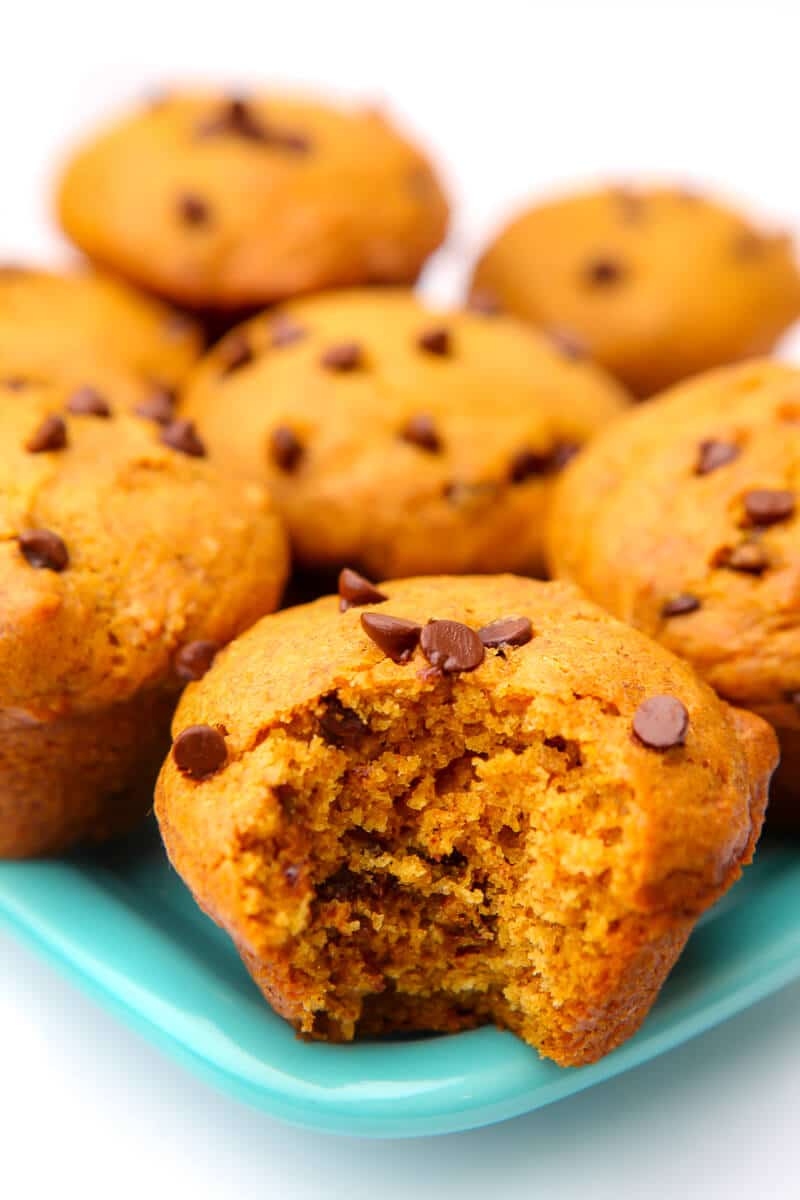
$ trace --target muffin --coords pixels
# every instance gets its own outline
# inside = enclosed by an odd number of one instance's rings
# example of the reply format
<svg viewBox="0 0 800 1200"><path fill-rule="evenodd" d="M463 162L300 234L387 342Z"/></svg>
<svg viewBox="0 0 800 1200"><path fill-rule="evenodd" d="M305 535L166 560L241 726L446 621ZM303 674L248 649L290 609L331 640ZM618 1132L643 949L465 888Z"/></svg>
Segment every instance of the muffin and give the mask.
<svg viewBox="0 0 800 1200"><path fill-rule="evenodd" d="M218 647L277 605L287 569L285 534L262 488L227 481L205 459L205 447L189 423L177 420L163 426L126 415L121 409L77 403L69 388L31 385L24 389L2 388L0 411L0 591L3 595L0 640L0 857L20 857L59 850L79 840L103 838L127 828L149 808L157 768L169 742L169 722L180 688L207 667Z"/></svg>
<svg viewBox="0 0 800 1200"><path fill-rule="evenodd" d="M778 729L785 763L775 783L799 796L798 774L791 766L800 753L800 529L795 506L800 487L800 370L774 362L759 361L712 372L679 386L616 424L569 470L559 486L548 529L549 558L555 574L579 584L594 600L688 659L722 697L760 713ZM800 812L795 801L793 821L800 829Z"/></svg>
<svg viewBox="0 0 800 1200"><path fill-rule="evenodd" d="M208 89L173 92L110 125L76 152L66 166L59 189L58 208L64 231L90 258L179 303L196 308L226 310L260 306L301 292L348 284L414 282L425 260L445 236L449 206L430 162L375 109L340 107L297 96L260 93L242 99Z"/></svg>
<svg viewBox="0 0 800 1200"><path fill-rule="evenodd" d="M338 1041L402 1030L453 1031L493 1020L563 1066L598 1060L638 1029L700 914L730 886L754 851L776 752L774 734L758 717L726 706L680 659L585 601L574 588L511 577L427 577L372 586L346 571L339 595L266 617L221 653L203 680L186 688L173 722L173 745L157 784L156 811L169 856L202 908L229 933L267 1001L304 1035Z"/></svg>
<svg viewBox="0 0 800 1200"><path fill-rule="evenodd" d="M229 333L201 362L187 382L182 409L211 440L233 478L248 474L268 483L289 528L296 559L303 568L329 569L351 564L375 576L449 572L538 571L542 564L542 524L553 481L562 467L597 430L623 410L626 394L597 368L579 362L518 322L486 313L433 311L405 289L356 290L311 297L261 316Z"/></svg>
<svg viewBox="0 0 800 1200"><path fill-rule="evenodd" d="M800 282L790 238L756 229L744 216L716 201L682 189L659 187L635 189L619 186L569 195L528 209L511 222L486 249L474 271L473 290L485 299L489 295L510 312L572 341L626 384L636 395L645 397L694 373L768 351L800 313Z"/></svg>

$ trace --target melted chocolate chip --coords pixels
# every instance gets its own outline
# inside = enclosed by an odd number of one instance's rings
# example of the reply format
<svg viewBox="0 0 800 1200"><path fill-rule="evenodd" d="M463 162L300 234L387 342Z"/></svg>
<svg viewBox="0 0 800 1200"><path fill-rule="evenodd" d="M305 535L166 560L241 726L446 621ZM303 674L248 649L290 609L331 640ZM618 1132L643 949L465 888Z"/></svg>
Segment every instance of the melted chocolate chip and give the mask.
<svg viewBox="0 0 800 1200"><path fill-rule="evenodd" d="M658 695L641 702L633 718L633 730L638 739L649 748L661 751L683 745L688 731L689 715L683 703L675 697L667 695Z"/></svg>
<svg viewBox="0 0 800 1200"><path fill-rule="evenodd" d="M479 315L490 316L499 315L502 310L499 302L495 295L487 289L477 289L470 294L466 307L468 310Z"/></svg>
<svg viewBox="0 0 800 1200"><path fill-rule="evenodd" d="M343 613L352 607L357 607L369 604L378 604L386 601L388 597L377 589L368 579L349 568L343 568L338 577L338 592L340 599L339 608Z"/></svg>
<svg viewBox="0 0 800 1200"><path fill-rule="evenodd" d="M661 616L665 618L669 618L688 614L698 610L701 606L701 602L698 597L690 593L680 593L665 601L661 609Z"/></svg>
<svg viewBox="0 0 800 1200"><path fill-rule="evenodd" d="M193 422L185 419L174 419L165 426L161 435L161 442L177 452L193 457L205 457L207 449L197 433Z"/></svg>
<svg viewBox="0 0 800 1200"><path fill-rule="evenodd" d="M270 342L272 347L277 348L289 345L307 336L307 330L288 316L283 314L274 317L270 325Z"/></svg>
<svg viewBox="0 0 800 1200"><path fill-rule="evenodd" d="M186 644L177 652L174 662L176 673L180 679L188 682L201 679L210 668L220 648L217 642L206 640L198 640Z"/></svg>
<svg viewBox="0 0 800 1200"><path fill-rule="evenodd" d="M425 413L420 413L411 417L404 427L401 433L401 439L419 448L432 453L439 452L442 447L441 440L438 434L432 417Z"/></svg>
<svg viewBox="0 0 800 1200"><path fill-rule="evenodd" d="M221 360L222 374L227 375L249 364L253 358L253 352L249 342L244 333L239 332L228 336L219 347L219 353Z"/></svg>
<svg viewBox="0 0 800 1200"><path fill-rule="evenodd" d="M716 560L715 564L735 571L759 575L766 571L770 564L767 554L763 547L756 541L745 541L733 548L723 550Z"/></svg>
<svg viewBox="0 0 800 1200"><path fill-rule="evenodd" d="M38 453L56 451L66 448L67 443L67 434L66 425L62 417L55 415L48 415L40 424L25 444L25 449L31 453Z"/></svg>
<svg viewBox="0 0 800 1200"><path fill-rule="evenodd" d="M320 365L329 370L340 372L346 372L358 369L362 364L362 353L360 345L355 342L346 342L329 347L320 358Z"/></svg>
<svg viewBox="0 0 800 1200"><path fill-rule="evenodd" d="M533 634L532 624L528 618L522 617L507 617L498 619L479 629L477 635L482 643L487 648L499 648L505 646L520 647L531 641Z"/></svg>
<svg viewBox="0 0 800 1200"><path fill-rule="evenodd" d="M178 214L184 223L193 226L200 226L206 224L210 217L210 209L208 203L200 196L195 193L187 192L179 196L177 204Z"/></svg>
<svg viewBox="0 0 800 1200"><path fill-rule="evenodd" d="M795 496L791 491L783 490L757 489L746 494L744 498L744 506L747 517L752 524L760 526L767 526L788 520L793 516L795 509Z"/></svg>
<svg viewBox="0 0 800 1200"><path fill-rule="evenodd" d="M585 274L587 282L594 286L604 287L618 284L623 280L625 273L623 266L618 260L608 257L598 257L588 264Z"/></svg>
<svg viewBox="0 0 800 1200"><path fill-rule="evenodd" d="M22 555L31 566L38 569L46 569L61 573L69 564L69 556L65 543L57 534L45 529L23 530L18 537L18 542Z"/></svg>
<svg viewBox="0 0 800 1200"><path fill-rule="evenodd" d="M108 403L97 390L89 386L84 386L75 391L66 401L66 410L72 415L89 415L108 419L111 415L111 409Z"/></svg>
<svg viewBox="0 0 800 1200"><path fill-rule="evenodd" d="M175 393L164 385L156 385L150 394L135 407L134 411L136 415L161 425L167 425L174 419Z"/></svg>
<svg viewBox="0 0 800 1200"><path fill-rule="evenodd" d="M417 338L418 348L432 355L446 357L451 353L452 343L449 331L445 326L437 326L423 332Z"/></svg>
<svg viewBox="0 0 800 1200"><path fill-rule="evenodd" d="M360 618L362 627L371 640L390 658L396 662L407 662L418 645L422 631L421 626L411 621L379 613L363 613Z"/></svg>
<svg viewBox="0 0 800 1200"><path fill-rule="evenodd" d="M369 732L369 728L361 719L355 711L345 706L334 693L322 698L324 709L319 720L320 731L325 741L337 747L352 747L359 743Z"/></svg>
<svg viewBox="0 0 800 1200"><path fill-rule="evenodd" d="M176 765L181 773L195 780L202 780L218 772L227 761L227 749L224 737L218 730L207 725L194 725L188 727L179 734L172 747L172 755Z"/></svg>
<svg viewBox="0 0 800 1200"><path fill-rule="evenodd" d="M483 642L475 631L462 623L450 620L432 620L421 630L420 643L423 654L433 667L446 674L471 671L480 666L484 659L485 654Z"/></svg>
<svg viewBox="0 0 800 1200"><path fill-rule="evenodd" d="M695 474L700 475L708 474L736 459L740 453L740 448L734 443L717 440L710 439L700 442L697 461L695 468Z"/></svg>
<svg viewBox="0 0 800 1200"><path fill-rule="evenodd" d="M279 468L287 473L295 470L299 464L304 452L304 447L299 439L292 429L286 426L279 426L272 431L270 438L270 451L272 459Z"/></svg>

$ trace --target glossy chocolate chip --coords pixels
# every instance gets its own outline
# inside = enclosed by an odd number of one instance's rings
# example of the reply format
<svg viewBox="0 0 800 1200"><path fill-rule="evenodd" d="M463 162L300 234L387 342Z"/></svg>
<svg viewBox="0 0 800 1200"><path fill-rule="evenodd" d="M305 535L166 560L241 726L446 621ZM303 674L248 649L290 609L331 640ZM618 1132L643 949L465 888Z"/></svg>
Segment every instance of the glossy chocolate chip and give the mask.
<svg viewBox="0 0 800 1200"><path fill-rule="evenodd" d="M87 415L102 418L108 418L112 415L110 406L103 396L95 389L89 386L83 386L77 390L67 399L65 407L68 412L73 415Z"/></svg>
<svg viewBox="0 0 800 1200"><path fill-rule="evenodd" d="M208 203L198 194L191 192L186 192L178 197L177 206L179 216L185 224L193 226L200 226L208 223L210 216L210 209Z"/></svg>
<svg viewBox="0 0 800 1200"><path fill-rule="evenodd" d="M531 641L533 634L531 621L524 617L507 617L498 619L479 629L477 635L486 648L499 648L503 646L520 647Z"/></svg>
<svg viewBox="0 0 800 1200"><path fill-rule="evenodd" d="M304 452L304 446L292 429L287 426L279 426L273 430L270 436L270 453L274 462L279 469L288 473L294 471L299 464Z"/></svg>
<svg viewBox="0 0 800 1200"><path fill-rule="evenodd" d="M452 346L451 337L448 329L444 326L437 326L422 332L417 339L417 345L419 349L432 355L446 357L451 353Z"/></svg>
<svg viewBox="0 0 800 1200"><path fill-rule="evenodd" d="M186 644L176 653L174 662L175 670L179 678L185 681L195 681L201 679L210 668L220 648L218 643L208 640L197 640Z"/></svg>
<svg viewBox="0 0 800 1200"><path fill-rule="evenodd" d="M67 445L67 432L66 425L62 417L57 415L48 415L39 425L25 443L25 449L31 453L51 452L64 449Z"/></svg>
<svg viewBox="0 0 800 1200"><path fill-rule="evenodd" d="M179 734L172 747L172 755L176 765L181 773L195 780L202 780L214 774L223 767L227 759L227 749L224 737L217 729L202 724L188 727Z"/></svg>
<svg viewBox="0 0 800 1200"><path fill-rule="evenodd" d="M697 459L695 467L695 474L700 475L708 474L736 459L740 453L740 448L734 443L719 440L710 439L700 442Z"/></svg>
<svg viewBox="0 0 800 1200"><path fill-rule="evenodd" d="M661 609L661 615L665 618L669 618L688 614L698 610L701 606L701 602L698 597L690 593L679 593L664 602Z"/></svg>
<svg viewBox="0 0 800 1200"><path fill-rule="evenodd" d="M795 509L795 497L793 492L786 490L757 489L746 494L744 498L744 505L747 518L752 524L760 526L767 526L787 520L793 516Z"/></svg>
<svg viewBox="0 0 800 1200"><path fill-rule="evenodd" d="M18 542L22 555L31 566L38 569L47 569L56 572L62 572L69 564L69 556L65 543L57 534L45 529L33 529L22 531L18 537Z"/></svg>
<svg viewBox="0 0 800 1200"><path fill-rule="evenodd" d="M683 745L688 731L689 717L687 710L680 700L670 695L658 695L649 698L640 704L633 718L633 730L638 739L649 748L661 751Z"/></svg>
<svg viewBox="0 0 800 1200"><path fill-rule="evenodd" d="M224 340L219 348L219 356L221 360L222 374L228 375L250 363L253 358L253 352L250 344L246 336L241 332L230 335Z"/></svg>
<svg viewBox="0 0 800 1200"><path fill-rule="evenodd" d="M193 422L185 419L175 419L165 426L161 435L161 442L177 452L193 457L205 457L207 449L197 433Z"/></svg>
<svg viewBox="0 0 800 1200"><path fill-rule="evenodd" d="M175 393L164 385L156 385L147 397L136 405L134 413L143 418L161 425L168 425L172 420L174 415L175 401Z"/></svg>
<svg viewBox="0 0 800 1200"><path fill-rule="evenodd" d="M347 342L331 346L320 357L320 365L329 370L340 372L346 372L358 369L362 364L362 353L360 345L356 342Z"/></svg>
<svg viewBox="0 0 800 1200"><path fill-rule="evenodd" d="M446 674L471 671L480 666L484 659L485 654L483 642L475 631L462 623L451 620L432 620L421 630L420 643L422 652L431 665Z"/></svg>
<svg viewBox="0 0 800 1200"><path fill-rule="evenodd" d="M439 452L442 447L441 440L437 432L433 418L428 413L420 413L411 417L401 432L401 439L419 448L431 453Z"/></svg>
<svg viewBox="0 0 800 1200"><path fill-rule="evenodd" d="M605 287L615 285L623 280L625 273L623 266L618 260L610 257L598 257L590 262L586 269L586 280L593 286Z"/></svg>
<svg viewBox="0 0 800 1200"><path fill-rule="evenodd" d="M386 601L388 597L380 591L366 578L350 568L342 568L338 578L338 592L340 599L339 605L340 611L344 612L353 607L358 607L370 604L378 604Z"/></svg>
<svg viewBox="0 0 800 1200"><path fill-rule="evenodd" d="M371 640L390 658L396 662L407 662L419 643L422 627L414 622L380 613L363 613L360 618L362 627Z"/></svg>

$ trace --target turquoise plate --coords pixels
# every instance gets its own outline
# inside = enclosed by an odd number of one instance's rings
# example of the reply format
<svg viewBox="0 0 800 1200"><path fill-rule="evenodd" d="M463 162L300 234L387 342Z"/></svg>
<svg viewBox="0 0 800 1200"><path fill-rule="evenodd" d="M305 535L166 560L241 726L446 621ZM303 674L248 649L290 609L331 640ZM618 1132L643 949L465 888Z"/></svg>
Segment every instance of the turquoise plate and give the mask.
<svg viewBox="0 0 800 1200"><path fill-rule="evenodd" d="M225 935L201 915L165 860L152 828L128 845L100 854L46 862L0 864L0 919L59 968L155 1043L228 1093L279 1118L314 1129L365 1136L397 1137L460 1131L525 1113L619 1074L695 1036L800 975L800 847L763 846L755 863L722 903L703 919L643 1029L635 1038L595 1066L560 1070L511 1035L487 1028L451 1036L339 1046L303 1043L263 1002Z"/></svg>

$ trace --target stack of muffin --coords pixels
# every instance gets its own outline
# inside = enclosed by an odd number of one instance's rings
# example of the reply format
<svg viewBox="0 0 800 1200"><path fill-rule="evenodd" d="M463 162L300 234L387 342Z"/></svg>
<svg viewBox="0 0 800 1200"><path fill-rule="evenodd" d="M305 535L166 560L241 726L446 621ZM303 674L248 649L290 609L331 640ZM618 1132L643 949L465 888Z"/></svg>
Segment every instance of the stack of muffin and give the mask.
<svg viewBox="0 0 800 1200"><path fill-rule="evenodd" d="M68 162L58 193L62 226L92 265L60 276L12 264L0 269L0 502L4 528L0 557L0 856L47 854L131 829L154 802L166 850L201 907L229 932L264 996L305 1035L338 1040L405 1029L450 1031L495 1020L564 1066L594 1061L638 1028L700 914L736 880L759 838L780 736L783 820L798 823L791 765L800 759L800 371L750 356L766 353L800 312L800 281L788 239L760 232L736 213L685 190L610 188L534 207L505 229L479 260L464 309L434 312L409 289L447 231L448 203L433 167L380 113L273 95L233 96L203 91L169 93L95 137ZM335 593L277 611L293 562L291 593ZM201 357L208 330L226 331Z"/></svg>

